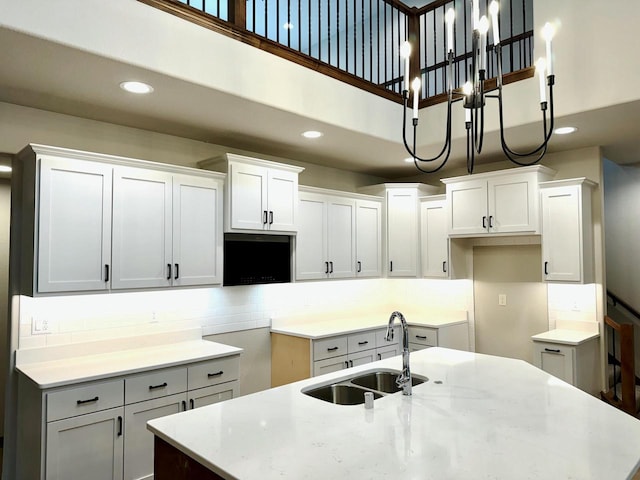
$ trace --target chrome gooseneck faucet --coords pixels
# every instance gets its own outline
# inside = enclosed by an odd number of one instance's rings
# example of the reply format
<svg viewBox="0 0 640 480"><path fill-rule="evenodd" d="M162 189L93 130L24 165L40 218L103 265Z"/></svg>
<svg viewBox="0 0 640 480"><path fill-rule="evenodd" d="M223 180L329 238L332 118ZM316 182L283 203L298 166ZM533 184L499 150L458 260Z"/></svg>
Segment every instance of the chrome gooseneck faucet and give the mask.
<svg viewBox="0 0 640 480"><path fill-rule="evenodd" d="M409 354L408 329L406 321L403 315L399 311L394 311L391 315L389 319L386 335L386 340L390 342L393 338L393 328L394 320L397 316L401 324L403 333L403 367L401 375L400 374L396 380L397 387L402 387L403 395L412 395L412 381L409 363Z"/></svg>

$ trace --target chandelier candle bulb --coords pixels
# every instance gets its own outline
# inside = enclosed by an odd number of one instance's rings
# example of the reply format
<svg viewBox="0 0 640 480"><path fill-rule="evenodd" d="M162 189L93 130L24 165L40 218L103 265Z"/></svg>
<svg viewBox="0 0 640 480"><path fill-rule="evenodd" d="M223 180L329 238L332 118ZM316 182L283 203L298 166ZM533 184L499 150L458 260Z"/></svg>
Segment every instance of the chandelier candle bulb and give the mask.
<svg viewBox="0 0 640 480"><path fill-rule="evenodd" d="M455 11L453 8L449 8L446 13L445 18L446 25L447 29L447 51L450 52L454 51L453 29L455 17Z"/></svg>
<svg viewBox="0 0 640 480"><path fill-rule="evenodd" d="M491 16L492 22L493 42L496 47L500 42L500 38L498 18L499 4L497 1L493 0L489 6L489 11Z"/></svg>
<svg viewBox="0 0 640 480"><path fill-rule="evenodd" d="M536 71L539 77L540 97L540 103L546 102L546 94L545 75L546 63L544 58L539 58L536 62Z"/></svg>
<svg viewBox="0 0 640 480"><path fill-rule="evenodd" d="M472 28L473 30L477 30L479 26L479 1L481 0L472 0Z"/></svg>
<svg viewBox="0 0 640 480"><path fill-rule="evenodd" d="M413 94L413 118L418 120L418 104L421 86L421 82L420 78L416 77L412 82Z"/></svg>
<svg viewBox="0 0 640 480"><path fill-rule="evenodd" d="M546 46L546 65L547 75L549 76L553 75L552 58L552 45L551 45L555 30L551 23L547 22L544 26L542 30L542 37L544 38Z"/></svg>
<svg viewBox="0 0 640 480"><path fill-rule="evenodd" d="M405 61L404 84L404 90L407 91L409 90L410 60L411 50L411 44L408 42L403 42L400 50L401 56Z"/></svg>
<svg viewBox="0 0 640 480"><path fill-rule="evenodd" d="M480 35L480 39L479 43L480 53L479 66L480 70L486 70L486 58L487 50L486 52L487 38L487 33L489 28L489 24L488 20L486 16L482 16L479 21L478 30Z"/></svg>

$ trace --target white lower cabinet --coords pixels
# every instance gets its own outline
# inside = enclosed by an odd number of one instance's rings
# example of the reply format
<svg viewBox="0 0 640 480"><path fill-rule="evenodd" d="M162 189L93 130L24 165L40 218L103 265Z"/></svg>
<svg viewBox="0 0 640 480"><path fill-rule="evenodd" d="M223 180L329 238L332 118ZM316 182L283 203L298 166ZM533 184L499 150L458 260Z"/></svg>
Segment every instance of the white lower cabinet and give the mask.
<svg viewBox="0 0 640 480"><path fill-rule="evenodd" d="M47 423L46 430L46 479L51 480L86 479L104 480L123 479L123 407L111 409L55 421Z"/></svg>
<svg viewBox="0 0 640 480"><path fill-rule="evenodd" d="M153 434L147 430L146 424L149 420L233 398L239 394L239 354L224 357L190 363L176 367L150 370L142 373L42 390L21 374L19 378L19 394L21 402L18 412L18 421L21 427L18 437L17 479L66 480L72 479L115 480L153 479Z"/></svg>
<svg viewBox="0 0 640 480"><path fill-rule="evenodd" d="M146 423L151 420L183 411L186 407L186 394L182 393L161 398L146 401L126 406L124 418L125 428L124 434L125 438L124 448L127 453L124 465L124 479L145 479L153 477L153 451L154 435L146 429Z"/></svg>
<svg viewBox="0 0 640 480"><path fill-rule="evenodd" d="M599 391L598 383L598 358L599 354L597 336L578 344L539 341L534 338L534 352L533 365L554 376L582 390L594 395Z"/></svg>

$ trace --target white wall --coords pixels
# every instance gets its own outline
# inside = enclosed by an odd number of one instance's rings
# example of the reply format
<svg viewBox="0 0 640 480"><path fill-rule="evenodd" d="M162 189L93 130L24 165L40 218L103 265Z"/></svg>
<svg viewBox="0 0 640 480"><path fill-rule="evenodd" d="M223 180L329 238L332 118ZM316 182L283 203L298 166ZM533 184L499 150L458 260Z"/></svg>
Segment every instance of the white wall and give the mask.
<svg viewBox="0 0 640 480"><path fill-rule="evenodd" d="M640 205L640 169L636 166L621 166L605 159L604 166L604 199L606 222L605 236L606 240L606 258L607 288L614 294L640 312L640 244L640 218L638 214L638 205Z"/></svg>

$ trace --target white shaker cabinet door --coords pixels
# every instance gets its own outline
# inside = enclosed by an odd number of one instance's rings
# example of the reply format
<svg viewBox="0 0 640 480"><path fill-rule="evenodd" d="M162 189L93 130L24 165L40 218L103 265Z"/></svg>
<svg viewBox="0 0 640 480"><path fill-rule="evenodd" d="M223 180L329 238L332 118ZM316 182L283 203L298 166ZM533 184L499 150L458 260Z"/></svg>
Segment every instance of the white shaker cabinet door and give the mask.
<svg viewBox="0 0 640 480"><path fill-rule="evenodd" d="M173 286L218 284L222 282L223 235L222 212L222 183L213 179L174 174L173 181Z"/></svg>
<svg viewBox="0 0 640 480"><path fill-rule="evenodd" d="M154 419L173 414L186 410L186 393L183 393L146 401L125 406L125 426L124 445L126 453L124 464L124 480L153 479L153 461L154 435L146 427L147 422Z"/></svg>
<svg viewBox="0 0 640 480"><path fill-rule="evenodd" d="M448 240L446 221L446 201L442 200L437 201L425 201L421 202L421 233L422 261L422 275L425 277L439 277L448 278L449 263Z"/></svg>
<svg viewBox="0 0 640 480"><path fill-rule="evenodd" d="M355 258L355 250L356 246L355 241L355 201L347 198L330 198L328 202L328 243L329 276L332 278L354 278L356 273Z"/></svg>
<svg viewBox="0 0 640 480"><path fill-rule="evenodd" d="M95 480L115 480L122 479L123 471L123 407L112 409L47 423L46 466L46 480L90 479Z"/></svg>
<svg viewBox="0 0 640 480"><path fill-rule="evenodd" d="M488 224L487 205L487 180L482 180L473 180L461 182L455 184L447 185L448 217L448 225L449 233L453 235L480 234L487 233Z"/></svg>
<svg viewBox="0 0 640 480"><path fill-rule="evenodd" d="M117 167L114 169L113 214L113 251L112 255L113 269L112 288L119 289L169 286L173 275L172 252L172 175L164 172L131 168Z"/></svg>
<svg viewBox="0 0 640 480"><path fill-rule="evenodd" d="M268 172L268 229L276 231L291 232L297 231L296 221L298 205L298 174L292 172L269 169Z"/></svg>
<svg viewBox="0 0 640 480"><path fill-rule="evenodd" d="M296 280L320 279L326 278L328 273L327 247L326 243L327 213L327 203L323 197L311 194L301 193L299 203L299 212L298 233L296 239Z"/></svg>
<svg viewBox="0 0 640 480"><path fill-rule="evenodd" d="M263 230L267 228L268 220L267 195L268 170L264 167L239 163L229 163L230 178L229 186L230 190L230 227L234 229Z"/></svg>
<svg viewBox="0 0 640 480"><path fill-rule="evenodd" d="M228 400L238 396L239 394L239 381L233 381L194 390L189 390L188 395L189 409L194 409Z"/></svg>
<svg viewBox="0 0 640 480"><path fill-rule="evenodd" d="M515 174L508 176L499 177L488 181L488 209L489 213L488 222L490 233L496 233L534 232L539 231L537 211L538 193L536 177L529 174Z"/></svg>
<svg viewBox="0 0 640 480"><path fill-rule="evenodd" d="M416 189L399 188L387 191L387 198L388 216L387 220L388 228L387 234L388 246L388 260L389 276L396 277L415 277L417 273L418 249L418 199Z"/></svg>
<svg viewBox="0 0 640 480"><path fill-rule="evenodd" d="M97 163L44 157L40 163L40 191L38 201L39 217L37 275L37 290L42 293L49 292L106 290L109 286L109 271L111 260L111 214L112 166Z"/></svg>
<svg viewBox="0 0 640 480"><path fill-rule="evenodd" d="M356 215L356 275L359 277L379 277L381 274L382 254L382 244L381 240L382 224L382 215L381 202L367 201L358 200L356 203L357 210Z"/></svg>

